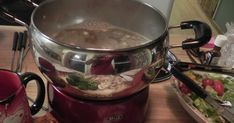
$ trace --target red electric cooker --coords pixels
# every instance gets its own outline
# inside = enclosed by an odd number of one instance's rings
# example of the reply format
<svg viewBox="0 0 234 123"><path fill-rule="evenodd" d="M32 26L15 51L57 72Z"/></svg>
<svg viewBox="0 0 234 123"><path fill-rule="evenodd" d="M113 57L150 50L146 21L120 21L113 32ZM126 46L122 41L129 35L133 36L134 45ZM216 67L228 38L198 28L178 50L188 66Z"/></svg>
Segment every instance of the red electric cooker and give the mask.
<svg viewBox="0 0 234 123"><path fill-rule="evenodd" d="M141 123L143 122L147 112L149 101L148 95L149 93L149 87L146 88L135 94L119 99L115 100L101 101L94 101L74 98L62 92L52 84L48 84L48 96L50 107L52 111L51 112L59 122L64 123L80 122L81 123L130 123L128 122L137 123Z"/></svg>

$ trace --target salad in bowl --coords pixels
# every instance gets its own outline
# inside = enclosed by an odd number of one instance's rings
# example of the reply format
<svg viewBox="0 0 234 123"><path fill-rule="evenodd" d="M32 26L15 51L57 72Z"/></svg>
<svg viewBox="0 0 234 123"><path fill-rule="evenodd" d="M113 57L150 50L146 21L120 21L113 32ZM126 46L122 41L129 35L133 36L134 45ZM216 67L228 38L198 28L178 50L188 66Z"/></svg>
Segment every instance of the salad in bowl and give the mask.
<svg viewBox="0 0 234 123"><path fill-rule="evenodd" d="M232 106L233 103L234 105L234 77L227 75L223 74L206 72L193 70L190 70L182 72L191 79L198 85L203 89L213 98L217 100L228 102L228 104L226 105ZM201 98L187 87L185 84L180 81L176 79L173 80L175 80L173 84L176 90L177 95L179 99L179 101L182 105L198 122L211 123L230 123L225 118L220 115L214 107L209 104L202 98Z"/></svg>

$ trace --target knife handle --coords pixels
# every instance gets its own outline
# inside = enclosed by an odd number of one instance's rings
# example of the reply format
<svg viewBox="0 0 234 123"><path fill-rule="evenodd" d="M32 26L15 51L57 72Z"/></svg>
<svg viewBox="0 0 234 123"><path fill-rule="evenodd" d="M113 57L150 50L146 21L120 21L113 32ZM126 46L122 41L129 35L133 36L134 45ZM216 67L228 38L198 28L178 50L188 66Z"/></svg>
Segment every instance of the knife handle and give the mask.
<svg viewBox="0 0 234 123"><path fill-rule="evenodd" d="M23 34L22 44L22 48L26 49L25 48L27 43L27 31L24 31Z"/></svg>
<svg viewBox="0 0 234 123"><path fill-rule="evenodd" d="M18 36L18 49L16 50L21 51L22 47L23 43L22 45L23 41L23 33L21 31Z"/></svg>
<svg viewBox="0 0 234 123"><path fill-rule="evenodd" d="M173 67L172 65L171 72L179 81L180 81L186 85L189 89L195 93L200 97L204 99L208 96L207 92L198 85L190 78L184 74L177 68L175 67L177 65L174 65Z"/></svg>
<svg viewBox="0 0 234 123"><path fill-rule="evenodd" d="M17 47L18 33L19 32L14 32L13 43L12 47L12 51L16 51Z"/></svg>

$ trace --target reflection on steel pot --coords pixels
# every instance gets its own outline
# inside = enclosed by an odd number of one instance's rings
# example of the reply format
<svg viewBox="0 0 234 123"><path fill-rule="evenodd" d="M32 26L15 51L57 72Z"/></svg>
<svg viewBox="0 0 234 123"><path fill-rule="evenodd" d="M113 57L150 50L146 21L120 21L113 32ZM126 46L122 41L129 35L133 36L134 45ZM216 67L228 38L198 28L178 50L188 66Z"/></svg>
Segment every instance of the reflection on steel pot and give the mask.
<svg viewBox="0 0 234 123"><path fill-rule="evenodd" d="M162 14L158 10L147 4L133 0L104 0L100 1L94 0L50 0L39 5L32 14L29 30L34 58L40 70L47 78L52 83L63 92L75 97L80 97L88 99L103 100L115 99L133 94L147 87L159 72L164 63L169 47L167 38L168 34L168 27L167 22ZM194 39L188 39L184 41L181 47L185 49L199 47L203 45L209 41L211 35L211 31L208 25L198 21L187 21L180 24L181 29L194 29L196 35Z"/></svg>

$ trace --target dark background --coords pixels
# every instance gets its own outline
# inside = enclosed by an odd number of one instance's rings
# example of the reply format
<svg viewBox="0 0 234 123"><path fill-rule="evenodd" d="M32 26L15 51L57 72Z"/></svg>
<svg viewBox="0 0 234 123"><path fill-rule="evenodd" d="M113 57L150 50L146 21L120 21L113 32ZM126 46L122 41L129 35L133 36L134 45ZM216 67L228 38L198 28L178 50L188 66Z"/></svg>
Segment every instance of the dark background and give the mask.
<svg viewBox="0 0 234 123"><path fill-rule="evenodd" d="M30 5L25 2L23 1L25 0L0 0L0 6L1 8L0 12L2 10L6 11L12 15L13 15L23 21L29 24L30 22L30 17L32 12L34 8L34 7ZM0 25L19 25L16 23L11 23L7 21L0 17ZM44 1L45 0L34 0L32 1L38 4Z"/></svg>

